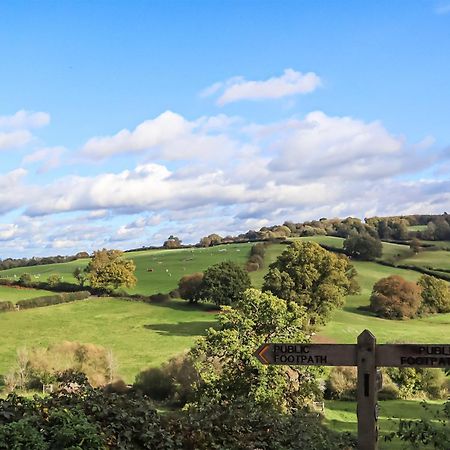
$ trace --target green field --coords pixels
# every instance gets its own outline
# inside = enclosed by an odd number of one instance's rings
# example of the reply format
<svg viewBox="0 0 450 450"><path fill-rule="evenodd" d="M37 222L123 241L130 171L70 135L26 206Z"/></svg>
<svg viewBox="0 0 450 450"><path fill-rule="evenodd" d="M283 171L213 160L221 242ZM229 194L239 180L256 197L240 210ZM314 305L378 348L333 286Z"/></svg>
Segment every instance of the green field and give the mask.
<svg viewBox="0 0 450 450"><path fill-rule="evenodd" d="M0 272L0 278L18 279L22 273L28 273L32 275L33 281L46 281L51 274L58 274L63 277L63 281L71 283L76 283L76 281L72 274L76 267L80 267L84 268L88 263L90 259L80 259L65 263L42 265L24 267L20 267L12 269L2 270Z"/></svg>
<svg viewBox="0 0 450 450"><path fill-rule="evenodd" d="M178 249L170 250L153 250L125 253L124 258L133 260L136 265L136 275L138 279L137 285L131 289L127 289L127 293L134 294L150 295L160 292L166 293L176 288L180 278L184 275L206 270L209 266L228 259L244 266L248 258L252 243L223 245L207 248ZM39 276L39 280L43 281L47 279L49 275L56 273L63 276L64 281L77 283L72 274L76 267L85 267L88 263L89 259L81 259L65 263L16 268L0 271L0 276L18 279L22 273L29 273L33 276Z"/></svg>
<svg viewBox="0 0 450 450"><path fill-rule="evenodd" d="M421 405L420 401L394 400L389 401L380 401L379 425L379 446L380 450L401 450L411 448L400 440L396 439L391 442L385 441L383 437L398 429L399 418L406 419L432 419L434 414L440 409L441 402L433 401L429 401L430 411L426 411ZM327 401L325 405L325 423L331 428L337 431L344 432L349 432L356 435L357 429L356 402L338 401ZM420 449L427 450L435 447L421 446Z"/></svg>
<svg viewBox="0 0 450 450"><path fill-rule="evenodd" d="M425 231L427 229L427 225L411 225L413 226L408 226L408 231Z"/></svg>
<svg viewBox="0 0 450 450"><path fill-rule="evenodd" d="M420 267L436 269L441 269L450 270L450 252L442 250L436 251L422 251L417 254L410 257L402 260L401 263Z"/></svg>
<svg viewBox="0 0 450 450"><path fill-rule="evenodd" d="M2 344L0 348L0 375L7 373L14 365L16 349L20 347L44 347L50 344L65 341L74 341L97 344L112 349L119 363L119 373L127 382L132 382L135 376L141 369L151 366L158 366L171 357L191 347L197 336L204 334L205 330L215 322L215 315L204 308L191 306L184 301L173 301L166 305L147 304L116 299L102 298L15 312L0 313L0 328L2 332Z"/></svg>
<svg viewBox="0 0 450 450"><path fill-rule="evenodd" d="M4 286L0 285L0 301L9 301L13 303L17 302L18 300L34 298L47 295L52 295L55 293L48 291L44 290L23 288Z"/></svg>

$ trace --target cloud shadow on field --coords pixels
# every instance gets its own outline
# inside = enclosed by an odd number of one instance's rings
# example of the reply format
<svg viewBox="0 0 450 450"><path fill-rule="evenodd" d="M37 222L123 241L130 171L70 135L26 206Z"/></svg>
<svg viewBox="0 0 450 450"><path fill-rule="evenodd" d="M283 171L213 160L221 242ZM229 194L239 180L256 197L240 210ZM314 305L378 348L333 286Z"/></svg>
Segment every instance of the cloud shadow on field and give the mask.
<svg viewBox="0 0 450 450"><path fill-rule="evenodd" d="M162 324L148 324L144 325L144 329L152 330L161 335L180 336L197 336L204 335L207 329L217 324L213 321L193 321L191 322L186 322L174 324L168 324L170 323Z"/></svg>

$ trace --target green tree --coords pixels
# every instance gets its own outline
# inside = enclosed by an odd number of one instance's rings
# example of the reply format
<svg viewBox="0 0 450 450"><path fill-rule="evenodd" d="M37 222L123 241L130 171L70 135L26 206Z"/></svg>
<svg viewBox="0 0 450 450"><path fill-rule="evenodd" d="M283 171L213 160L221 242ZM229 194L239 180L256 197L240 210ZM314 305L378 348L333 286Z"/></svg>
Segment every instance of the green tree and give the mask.
<svg viewBox="0 0 450 450"><path fill-rule="evenodd" d="M269 291L278 297L290 302L294 302L306 308L311 325L325 323L329 318L331 313L335 308L340 307L344 304L344 298L351 288L347 271L350 271L350 264L347 258L340 257L324 249L316 243L312 242L296 241L291 244L278 258L275 262L270 265L269 270L264 278L263 291Z"/></svg>
<svg viewBox="0 0 450 450"><path fill-rule="evenodd" d="M86 281L87 277L86 269L88 268L83 269L79 267L78 267L74 270L73 275L74 277L78 282L81 287L83 287Z"/></svg>
<svg viewBox="0 0 450 450"><path fill-rule="evenodd" d="M251 282L248 273L236 263L230 261L227 261L213 265L205 271L203 279L199 289L195 297L196 300L209 300L213 302L217 305L231 305L241 298L244 291L251 286Z"/></svg>
<svg viewBox="0 0 450 450"><path fill-rule="evenodd" d="M218 329L209 329L206 336L200 340L191 351L191 355L196 364L201 381L197 387L196 403L208 405L215 404L225 405L242 402L259 406L272 410L286 411L292 407L301 405L315 398L318 393L318 384L315 376L316 368L263 365L254 357L254 353L261 344L268 341L281 342L308 342L308 337L305 332L306 310L293 302L288 303L268 292L263 293L255 289L249 289L244 293L243 297L236 302L235 307L222 307L223 314L218 317L219 324Z"/></svg>
<svg viewBox="0 0 450 450"><path fill-rule="evenodd" d="M55 287L61 283L62 282L62 278L60 274L52 274L48 277L47 282L47 284L51 287Z"/></svg>
<svg viewBox="0 0 450 450"><path fill-rule="evenodd" d="M372 260L382 255L382 244L380 239L376 237L370 235L364 232L360 234L352 232L345 240L344 243L344 249L346 253L350 256L358 259L367 260Z"/></svg>
<svg viewBox="0 0 450 450"><path fill-rule="evenodd" d="M432 276L427 275L423 275L418 279L418 284L422 289L422 300L421 311L425 313L445 313L450 312L450 289L448 284L444 281Z"/></svg>
<svg viewBox="0 0 450 450"><path fill-rule="evenodd" d="M95 251L92 259L86 268L88 281L93 288L107 289L116 289L121 286L131 287L135 285L137 280L134 274L135 270L135 263L131 260L126 260L122 259L123 252L119 250L108 250L104 249Z"/></svg>
<svg viewBox="0 0 450 450"><path fill-rule="evenodd" d="M415 236L411 241L409 246L411 250L412 250L414 254L416 254L420 252L421 246L420 242Z"/></svg>

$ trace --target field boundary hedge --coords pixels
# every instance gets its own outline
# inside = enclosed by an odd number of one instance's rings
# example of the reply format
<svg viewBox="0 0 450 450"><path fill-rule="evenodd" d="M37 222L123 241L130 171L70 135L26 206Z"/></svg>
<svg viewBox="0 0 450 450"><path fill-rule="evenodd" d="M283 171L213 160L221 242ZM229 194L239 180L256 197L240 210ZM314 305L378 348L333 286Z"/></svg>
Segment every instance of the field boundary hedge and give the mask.
<svg viewBox="0 0 450 450"><path fill-rule="evenodd" d="M29 309L34 308L54 305L72 302L85 299L91 296L91 293L88 291L77 291L79 292L61 293L57 294L38 297L30 299L19 300L16 305L20 309ZM0 307L0 311L2 310Z"/></svg>

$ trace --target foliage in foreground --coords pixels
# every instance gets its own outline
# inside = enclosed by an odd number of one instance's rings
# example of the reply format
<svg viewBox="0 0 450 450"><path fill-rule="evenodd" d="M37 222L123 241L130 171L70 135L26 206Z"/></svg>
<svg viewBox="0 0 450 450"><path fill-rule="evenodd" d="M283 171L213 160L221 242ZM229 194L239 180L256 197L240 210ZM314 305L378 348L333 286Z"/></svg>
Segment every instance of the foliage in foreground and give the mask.
<svg viewBox="0 0 450 450"><path fill-rule="evenodd" d="M302 448L312 450L352 449L353 440L347 436L331 432L323 426L317 415L304 410L297 410L288 415L265 410L246 403L230 405L227 409L220 405L207 405L203 407L160 416L149 399L132 390L122 394L110 393L90 387L83 376L71 373L62 375L66 382L76 382L78 389L73 392L59 392L44 398L36 397L28 399L14 395L0 401L0 449L53 450L58 449L87 450L114 449L127 450L131 449L168 450L210 450L214 449L247 450L257 449L266 450L292 450Z"/></svg>
<svg viewBox="0 0 450 450"><path fill-rule="evenodd" d="M437 450L448 450L450 447L450 433L447 431L450 424L450 400L443 405L442 409L433 420L423 419L416 421L401 420L397 431L385 438L389 441L396 437L403 441L411 444L415 448L421 448L424 446L432 446ZM423 408L428 409L427 405L424 401Z"/></svg>
<svg viewBox="0 0 450 450"><path fill-rule="evenodd" d="M305 333L306 315L304 309L294 302L287 302L278 298L269 292L263 293L255 289L249 289L233 308L224 306L218 320L219 324L218 329L209 329L206 336L200 340L191 352L193 360L197 362L197 367L201 381L198 385L196 405L209 404L228 405L243 399L247 402L272 411L287 411L292 408L305 405L320 394L316 377L318 369L312 367L263 365L254 356L255 350L264 342L308 342L309 337Z"/></svg>

